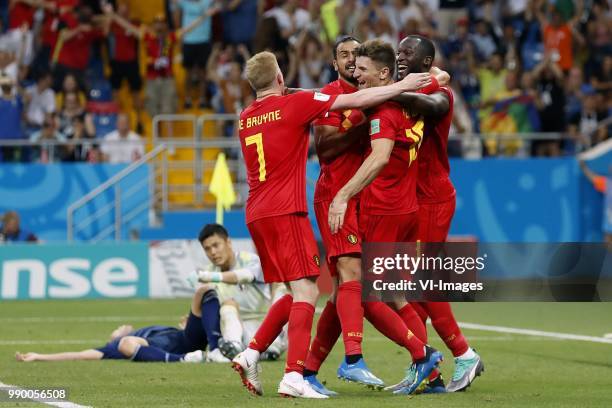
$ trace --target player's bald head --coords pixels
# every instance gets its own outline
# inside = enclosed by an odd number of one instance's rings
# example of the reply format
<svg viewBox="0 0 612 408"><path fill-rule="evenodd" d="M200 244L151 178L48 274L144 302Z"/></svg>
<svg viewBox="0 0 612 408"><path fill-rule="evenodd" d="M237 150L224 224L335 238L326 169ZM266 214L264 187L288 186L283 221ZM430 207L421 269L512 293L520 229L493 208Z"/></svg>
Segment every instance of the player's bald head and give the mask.
<svg viewBox="0 0 612 408"><path fill-rule="evenodd" d="M275 55L268 51L262 51L264 52L257 53L246 62L246 78L255 91L260 91L272 87L279 73L279 66Z"/></svg>
<svg viewBox="0 0 612 408"><path fill-rule="evenodd" d="M398 68L399 80L409 73L427 72L432 66L435 55L435 47L433 42L428 38L418 35L411 35L404 38L400 43L398 47ZM401 69L407 65L407 70Z"/></svg>

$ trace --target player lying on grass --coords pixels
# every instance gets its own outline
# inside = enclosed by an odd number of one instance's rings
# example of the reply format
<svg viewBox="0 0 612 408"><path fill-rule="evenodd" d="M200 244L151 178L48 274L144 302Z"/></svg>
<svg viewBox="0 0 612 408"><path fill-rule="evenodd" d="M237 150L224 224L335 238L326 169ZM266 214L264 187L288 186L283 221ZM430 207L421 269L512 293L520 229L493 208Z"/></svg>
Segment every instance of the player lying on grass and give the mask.
<svg viewBox="0 0 612 408"><path fill-rule="evenodd" d="M233 367L240 374L243 385L252 393L259 395L263 393L258 371L258 359L280 333L284 325L288 323L288 350L284 376L277 391L284 396L324 399L328 397L315 391L303 378L303 367L308 351L315 305L318 295L316 280L319 274L320 259L312 228L307 216L305 166L307 157L311 122L329 111L374 106L405 91L418 89L430 84L430 76L425 74L409 76L394 85L343 95L329 95L313 92L298 92L284 96L285 82L275 56L269 52L261 52L249 59L246 65L246 77L257 95L257 100L241 112L239 123L239 136L246 165L249 191L246 207L246 222L261 260L264 277L267 283L282 282L288 285L292 295L285 295L271 306L263 322L246 350L233 359Z"/></svg>
<svg viewBox="0 0 612 408"><path fill-rule="evenodd" d="M220 321L220 336L213 340L219 344L219 349L224 356L231 359L244 350L248 342L258 328L265 313L273 302L274 298L283 296L286 292L283 286L273 286L263 282L263 275L259 258L256 254L246 251L234 251L231 240L227 231L224 227L218 224L208 224L203 227L199 234L198 239L210 263L205 269L197 271L189 280L193 285L206 290L214 290L219 298L220 308L216 315ZM266 352L261 355L263 360L277 360L286 349L286 336L283 332L270 346Z"/></svg>
<svg viewBox="0 0 612 408"><path fill-rule="evenodd" d="M204 287L197 289L192 299L190 314L181 323L181 328L165 326L151 326L133 330L132 326L126 325L121 326L112 332L110 341L103 347L74 352L46 354L38 353L16 353L16 360L29 362L34 361L92 360L113 359L127 359L140 362L201 362L205 359L210 362L230 362L220 352L216 346L205 357L203 350L218 338L218 308L219 302L215 291ZM217 317L212 316L210 309L216 309L210 305L216 305Z"/></svg>
<svg viewBox="0 0 612 408"><path fill-rule="evenodd" d="M316 184L314 201L315 213L326 251L326 258L334 285L334 290L319 319L316 333L305 364L304 377L317 392L329 395L337 394L321 384L316 377L320 367L342 333L346 356L337 371L338 378L374 387L382 387L385 383L369 371L361 352L364 314L382 334L394 337L387 329L392 328L397 334L402 325L397 316L394 321L383 321L383 314L388 319L394 312L385 304L373 302L362 303L361 270L361 241L358 224L359 197L354 197L350 200L344 225L337 234L332 234L328 226L328 209L333 198L338 191L355 173L363 161L365 146L369 144L367 120L359 109L349 109L342 111L332 111L314 122L315 144L321 170ZM355 70L356 52L361 42L350 35L338 39L333 49L333 65L340 78L324 87L321 92L328 94L349 94L359 90L353 74ZM439 83L447 83L450 75L434 67L430 72ZM417 92L431 92L427 88Z"/></svg>

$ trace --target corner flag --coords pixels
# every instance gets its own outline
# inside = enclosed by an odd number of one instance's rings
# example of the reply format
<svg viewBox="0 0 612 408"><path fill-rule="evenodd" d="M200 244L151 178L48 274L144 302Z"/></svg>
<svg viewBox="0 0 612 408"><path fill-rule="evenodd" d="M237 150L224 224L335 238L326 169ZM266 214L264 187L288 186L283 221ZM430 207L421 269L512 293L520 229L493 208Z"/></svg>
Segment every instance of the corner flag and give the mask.
<svg viewBox="0 0 612 408"><path fill-rule="evenodd" d="M226 160L226 157L224 153L219 153L213 172L209 187L209 191L216 197L216 223L223 225L223 214L224 210L229 210L236 200L236 198L230 173Z"/></svg>

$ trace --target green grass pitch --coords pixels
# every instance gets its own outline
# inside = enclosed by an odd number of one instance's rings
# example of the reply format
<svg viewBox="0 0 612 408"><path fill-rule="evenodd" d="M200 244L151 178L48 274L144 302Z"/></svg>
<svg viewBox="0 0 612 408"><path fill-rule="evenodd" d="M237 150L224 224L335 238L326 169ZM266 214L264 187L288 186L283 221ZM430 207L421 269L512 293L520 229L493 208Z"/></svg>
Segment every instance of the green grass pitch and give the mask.
<svg viewBox="0 0 612 408"><path fill-rule="evenodd" d="M612 345L466 329L465 334L483 358L486 370L467 392L443 395L399 397L341 382L335 378L335 370L342 356L343 346L339 343L323 367L319 378L342 395L326 401L285 400L277 396L276 388L283 371L283 362L263 363L264 397L258 398L248 395L229 365L209 364L142 364L125 361L39 363L19 363L14 360L15 351L55 352L103 346L112 329L125 322L138 327L153 324L175 324L188 309L189 300L145 300L101 301L54 301L2 302L0 309L0 382L25 387L67 387L71 402L96 407L148 407L152 406L235 407L303 406L364 407L410 406L427 407L612 407ZM454 305L457 320L465 322L597 336L612 332L612 303L480 303ZM408 354L366 325L364 353L371 370L389 384L399 380L408 361ZM449 380L453 367L452 356L429 326L430 343L445 353L445 360L441 366L445 379ZM34 403L20 403L21 407L42 406ZM3 402L0 407L18 406Z"/></svg>

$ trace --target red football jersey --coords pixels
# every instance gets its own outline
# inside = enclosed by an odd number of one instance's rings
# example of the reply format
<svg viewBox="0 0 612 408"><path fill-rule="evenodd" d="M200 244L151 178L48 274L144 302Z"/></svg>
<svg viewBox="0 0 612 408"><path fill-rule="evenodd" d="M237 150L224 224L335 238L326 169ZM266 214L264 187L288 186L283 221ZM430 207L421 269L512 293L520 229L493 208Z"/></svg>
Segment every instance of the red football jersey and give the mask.
<svg viewBox="0 0 612 408"><path fill-rule="evenodd" d="M261 218L296 213L307 213L306 196L306 166L311 122L329 110L337 96L304 91L284 96L271 96L254 102L241 113L239 124L239 136L246 165L249 188L249 195L246 205L246 222L250 223Z"/></svg>
<svg viewBox="0 0 612 408"><path fill-rule="evenodd" d="M368 117L370 125L370 139L374 140L382 138L393 139L395 143L388 163L370 185L365 188L361 197L361 210L365 213L375 215L396 215L412 213L418 210L416 191L418 168L414 161L416 160L419 147L423 138L424 123L421 117L413 118L398 104L394 102L385 102L375 108ZM366 156L372 151L369 147Z"/></svg>
<svg viewBox="0 0 612 408"><path fill-rule="evenodd" d="M363 160L364 148L362 142L356 141L353 145L342 154L327 162L320 159L320 174L315 187L314 202L327 201L331 201L339 190L346 184L359 168ZM327 113L325 117L316 120L312 125L319 126L331 126L336 127L345 133L354 126L363 118L363 114L358 110L352 109L341 111L332 111ZM321 92L331 95L355 93L357 88L345 81L339 79L323 87ZM367 126L362 125L360 131L345 135L346 137L359 138L367 138Z"/></svg>
<svg viewBox="0 0 612 408"><path fill-rule="evenodd" d="M20 28L25 22L31 30L33 25L34 17L36 10L35 8L27 4L23 3L15 3L9 11L9 21L8 28L11 29Z"/></svg>
<svg viewBox="0 0 612 408"><path fill-rule="evenodd" d="M123 27L116 23L112 23L109 38L110 38L109 49L109 58L114 61L125 62L130 62L137 61L138 57L138 38L130 33Z"/></svg>
<svg viewBox="0 0 612 408"><path fill-rule="evenodd" d="M165 37L161 38L154 34L147 32L143 37L146 54L146 73L147 79L166 78L172 76L173 73L172 68L174 57L174 47L178 39L175 32L168 33Z"/></svg>
<svg viewBox="0 0 612 408"><path fill-rule="evenodd" d="M441 87L440 91L446 93L449 99L449 110L443 117L434 119L427 118L425 122L424 133L425 137L421 146L418 161L418 174L417 193L418 201L424 203L433 203L446 201L454 197L455 193L455 189L449 177L450 169L447 151L448 137L453 115L453 105L454 101L452 91L446 87Z"/></svg>

